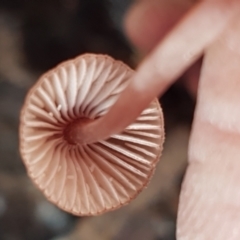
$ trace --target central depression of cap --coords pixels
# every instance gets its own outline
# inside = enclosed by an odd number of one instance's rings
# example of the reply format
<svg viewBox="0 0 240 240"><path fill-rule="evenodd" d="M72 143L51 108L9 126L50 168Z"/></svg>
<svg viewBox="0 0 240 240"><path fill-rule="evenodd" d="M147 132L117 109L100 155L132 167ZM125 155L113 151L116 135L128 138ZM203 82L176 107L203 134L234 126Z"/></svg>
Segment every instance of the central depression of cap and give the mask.
<svg viewBox="0 0 240 240"><path fill-rule="evenodd" d="M118 208L130 202L147 184L153 173L162 150L164 136L162 111L156 98L142 113L135 122L126 128L122 133L111 136L109 139L86 145L73 144L66 139L65 134L66 129L72 124L85 119L92 121L104 115L116 101L119 95L126 87L134 71L121 62L104 55L87 54L65 62L43 75L28 93L21 113L20 124L20 151L29 175L38 188L42 190L45 196L53 203L62 209L76 215L95 215Z"/></svg>

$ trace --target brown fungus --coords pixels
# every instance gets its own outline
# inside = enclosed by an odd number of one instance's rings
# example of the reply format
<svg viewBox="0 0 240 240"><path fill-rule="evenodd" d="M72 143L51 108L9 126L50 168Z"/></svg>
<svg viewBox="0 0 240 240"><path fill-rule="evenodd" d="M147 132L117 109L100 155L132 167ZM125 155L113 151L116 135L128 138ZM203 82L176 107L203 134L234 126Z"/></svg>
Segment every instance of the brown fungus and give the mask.
<svg viewBox="0 0 240 240"><path fill-rule="evenodd" d="M36 185L50 201L62 209L76 215L95 215L116 209L128 203L137 196L148 183L154 171L162 150L164 135L162 111L156 98L148 108L144 110L134 123L129 126L121 133L112 136L108 139L91 144L77 144L76 128L82 128L90 122L103 116L115 102L121 92L125 89L134 71L121 62L104 55L87 54L65 62L43 75L28 93L21 113L20 124L20 149L21 155L30 177Z"/></svg>

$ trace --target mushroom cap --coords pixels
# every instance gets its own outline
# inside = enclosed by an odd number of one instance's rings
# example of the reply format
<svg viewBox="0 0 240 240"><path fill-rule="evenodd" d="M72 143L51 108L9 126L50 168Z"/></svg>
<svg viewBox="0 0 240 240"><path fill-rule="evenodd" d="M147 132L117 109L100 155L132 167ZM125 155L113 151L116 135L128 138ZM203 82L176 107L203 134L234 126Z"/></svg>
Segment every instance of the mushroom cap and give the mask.
<svg viewBox="0 0 240 240"><path fill-rule="evenodd" d="M134 123L129 126L121 133L111 136L109 139L86 145L72 144L68 142L64 136L64 131L68 125L74 121L94 120L104 115L116 101L119 95L125 88L134 72L128 66L105 55L86 54L62 63L42 76L29 92L21 112L20 123L20 152L29 176L40 190L44 193L48 200L55 204L60 208L75 215L97 215L120 207L128 203L138 195L148 183L153 174L161 153L164 139L163 116L158 100L152 101L148 108L144 110Z"/></svg>

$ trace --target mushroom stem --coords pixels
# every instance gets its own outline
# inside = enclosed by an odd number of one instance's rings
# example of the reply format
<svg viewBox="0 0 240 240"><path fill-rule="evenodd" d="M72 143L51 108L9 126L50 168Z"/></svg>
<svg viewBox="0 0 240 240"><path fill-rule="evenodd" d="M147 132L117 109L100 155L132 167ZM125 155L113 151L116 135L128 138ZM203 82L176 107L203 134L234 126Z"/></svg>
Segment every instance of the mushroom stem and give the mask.
<svg viewBox="0 0 240 240"><path fill-rule="evenodd" d="M204 51L222 32L227 26L232 18L238 13L239 5L239 0L210 0L199 2L195 7L188 12L180 22L163 40L145 60L138 69L125 91L120 95L118 100L105 116L100 119L89 124L82 130L81 135L83 141L84 138L84 143L92 143L107 138L113 134L120 132L126 127L133 122L155 97L163 94L168 87L189 67L202 55Z"/></svg>
<svg viewBox="0 0 240 240"><path fill-rule="evenodd" d="M68 124L64 130L63 135L65 140L70 144L74 145L81 144L85 144L86 142L84 131L85 128L94 120L86 118L79 118Z"/></svg>

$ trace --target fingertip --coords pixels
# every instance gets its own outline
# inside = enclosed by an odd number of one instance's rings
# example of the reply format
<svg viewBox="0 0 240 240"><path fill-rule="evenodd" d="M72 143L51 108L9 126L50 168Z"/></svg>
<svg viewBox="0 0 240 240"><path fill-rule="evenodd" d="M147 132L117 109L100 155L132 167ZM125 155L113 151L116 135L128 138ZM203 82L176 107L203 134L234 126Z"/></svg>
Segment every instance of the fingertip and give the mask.
<svg viewBox="0 0 240 240"><path fill-rule="evenodd" d="M157 0L152 0L150 1L140 1L134 4L128 11L125 17L124 26L126 34L135 47L144 52L148 52L154 48L157 44L184 14L188 10L190 6L189 4L180 4L175 1Z"/></svg>

